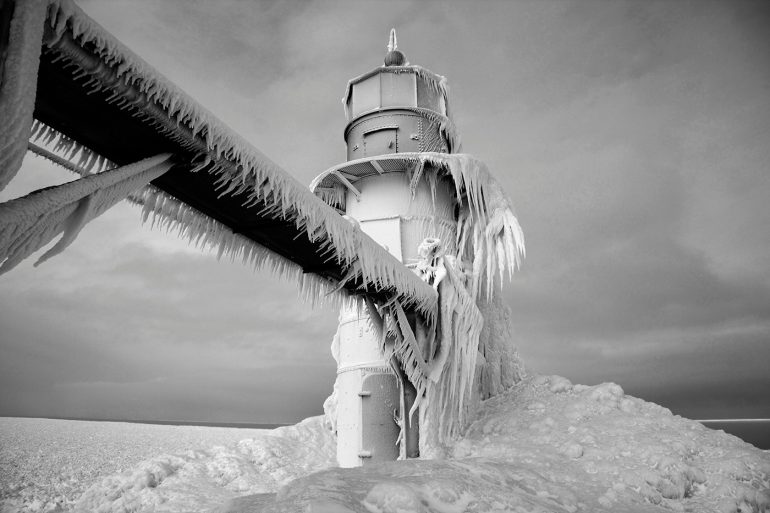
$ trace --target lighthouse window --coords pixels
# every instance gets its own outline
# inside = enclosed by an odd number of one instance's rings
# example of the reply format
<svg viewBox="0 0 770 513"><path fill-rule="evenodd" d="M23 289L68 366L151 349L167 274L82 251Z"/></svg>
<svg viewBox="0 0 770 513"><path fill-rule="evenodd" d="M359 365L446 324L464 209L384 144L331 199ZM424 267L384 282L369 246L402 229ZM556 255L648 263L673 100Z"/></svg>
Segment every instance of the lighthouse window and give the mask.
<svg viewBox="0 0 770 513"><path fill-rule="evenodd" d="M378 75L374 75L354 85L352 92L352 114L354 117L364 112L376 109L380 107L380 80Z"/></svg>
<svg viewBox="0 0 770 513"><path fill-rule="evenodd" d="M391 73L385 72L380 74L382 102L382 107L413 107L417 105L416 86L416 76L412 73Z"/></svg>

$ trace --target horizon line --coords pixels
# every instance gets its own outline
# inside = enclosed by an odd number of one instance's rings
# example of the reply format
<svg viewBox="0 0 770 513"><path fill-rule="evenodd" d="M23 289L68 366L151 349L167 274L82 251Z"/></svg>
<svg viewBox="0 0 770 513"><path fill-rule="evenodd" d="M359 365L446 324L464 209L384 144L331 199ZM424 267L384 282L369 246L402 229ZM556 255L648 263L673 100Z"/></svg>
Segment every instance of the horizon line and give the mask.
<svg viewBox="0 0 770 513"><path fill-rule="evenodd" d="M766 422L770 421L770 418L733 418L731 419L692 419L698 422L749 422L747 421L756 422Z"/></svg>
<svg viewBox="0 0 770 513"><path fill-rule="evenodd" d="M153 423L162 422L177 423L181 424L186 423L209 423L232 424L245 424L278 425L283 425L283 426L296 424L305 419L294 422L260 422L238 421L204 421L186 420L172 419L168 420L164 419L148 419L136 420L128 419L77 417L62 417L40 416L18 415L0 415L0 418L20 418L37 419L60 420L86 421L93 422L116 422L139 423Z"/></svg>
<svg viewBox="0 0 770 513"><path fill-rule="evenodd" d="M80 421L103 422L153 423L162 422L185 424L193 423L200 424L210 423L231 424L252 424L275 425L292 425L302 421L292 422L267 422L233 421L223 421L209 420L205 421L170 419L143 419L139 420L127 419L115 419L78 417L61 417L39 416L13 415L0 415L0 418L32 418L56 420L69 420ZM698 422L770 422L770 418L712 418L710 419L690 419Z"/></svg>

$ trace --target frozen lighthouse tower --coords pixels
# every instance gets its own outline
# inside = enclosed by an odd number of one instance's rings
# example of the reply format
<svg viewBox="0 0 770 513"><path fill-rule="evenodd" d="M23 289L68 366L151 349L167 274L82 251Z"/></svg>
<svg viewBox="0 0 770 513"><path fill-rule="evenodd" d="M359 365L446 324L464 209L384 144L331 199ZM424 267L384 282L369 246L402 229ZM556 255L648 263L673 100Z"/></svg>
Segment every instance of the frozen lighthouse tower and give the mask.
<svg viewBox="0 0 770 513"><path fill-rule="evenodd" d="M348 122L344 132L348 160L325 171L315 179L310 189L434 287L437 293L437 314L432 316L408 315L397 301L361 302L343 308L332 350L339 366L334 396L339 465L349 467L434 453L444 440L457 432L473 403L475 382L480 384L485 348L478 345L484 320L477 304L478 291L492 298L492 275L517 266L523 247L520 229L499 186L490 178L485 166L468 155L458 154L459 139L450 116L446 78L409 63L398 47L393 29L383 65L350 80L343 100Z"/></svg>

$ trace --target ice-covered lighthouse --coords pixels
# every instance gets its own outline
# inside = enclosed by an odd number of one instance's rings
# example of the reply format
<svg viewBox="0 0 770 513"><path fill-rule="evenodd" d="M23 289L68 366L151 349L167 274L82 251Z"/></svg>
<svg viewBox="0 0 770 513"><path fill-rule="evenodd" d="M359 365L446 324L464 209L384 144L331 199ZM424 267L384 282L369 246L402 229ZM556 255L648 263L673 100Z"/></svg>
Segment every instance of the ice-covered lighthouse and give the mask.
<svg viewBox="0 0 770 513"><path fill-rule="evenodd" d="M359 301L343 308L332 350L339 366L334 395L327 402L338 434L338 463L345 468L373 462L415 457L440 450L441 442L458 431L477 397L491 394L482 390L485 356L479 343L484 317L477 304L480 296L493 297L493 274L513 271L524 251L521 231L503 192L480 161L460 153L460 141L451 118L446 78L410 63L397 47L396 32L392 29L384 64L349 81L343 100L348 123L344 131L348 160L325 171L314 180L310 189L429 283L437 290L439 309L434 319L407 314L398 302ZM500 388L502 370L490 371ZM499 355L494 364L501 367Z"/></svg>

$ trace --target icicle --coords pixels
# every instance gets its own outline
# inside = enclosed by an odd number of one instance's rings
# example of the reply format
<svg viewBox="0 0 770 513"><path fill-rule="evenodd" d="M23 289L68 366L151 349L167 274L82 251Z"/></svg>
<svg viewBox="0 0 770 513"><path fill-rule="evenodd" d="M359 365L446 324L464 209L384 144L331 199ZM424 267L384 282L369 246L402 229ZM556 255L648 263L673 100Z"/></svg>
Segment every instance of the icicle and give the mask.
<svg viewBox="0 0 770 513"><path fill-rule="evenodd" d="M78 204L76 209L67 219L62 238L51 248L42 255L34 264L35 267L64 251L75 239L80 232L82 228L87 222L92 209L92 196L85 196Z"/></svg>
<svg viewBox="0 0 770 513"><path fill-rule="evenodd" d="M397 43L396 32L395 28L392 28L390 32L389 41L387 48L388 52L392 52L398 48Z"/></svg>

